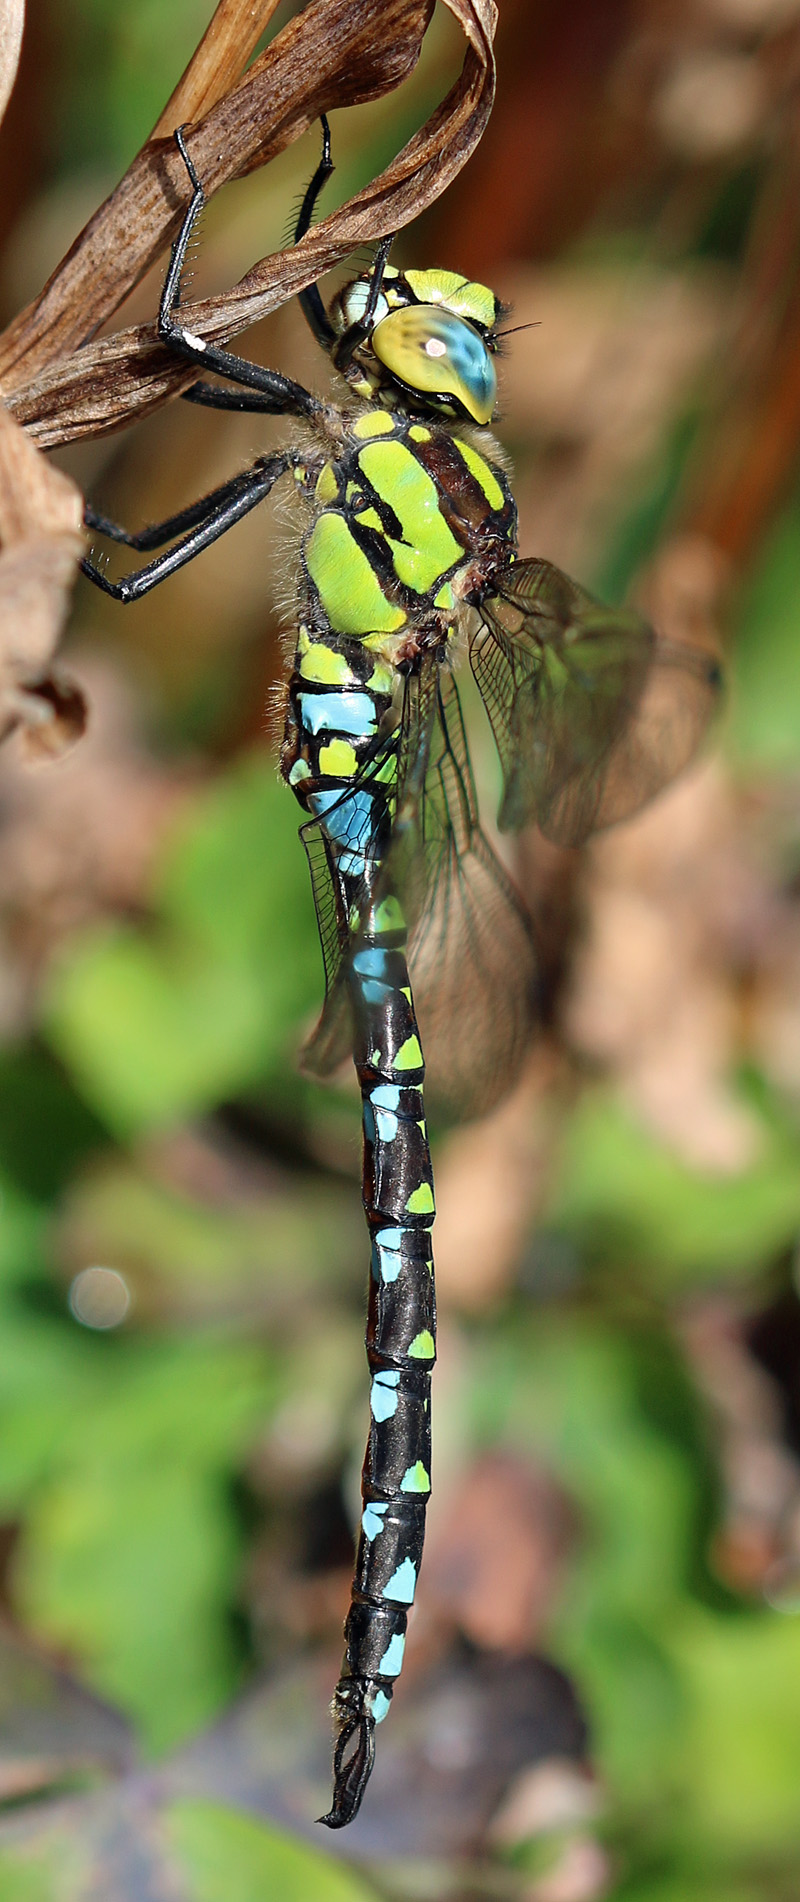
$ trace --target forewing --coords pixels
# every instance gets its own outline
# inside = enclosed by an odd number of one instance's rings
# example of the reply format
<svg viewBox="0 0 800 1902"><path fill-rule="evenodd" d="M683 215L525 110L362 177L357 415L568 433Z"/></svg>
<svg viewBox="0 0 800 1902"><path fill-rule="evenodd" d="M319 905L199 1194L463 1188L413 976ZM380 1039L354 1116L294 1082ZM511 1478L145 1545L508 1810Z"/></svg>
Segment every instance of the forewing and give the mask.
<svg viewBox="0 0 800 1902"><path fill-rule="evenodd" d="M336 871L332 846L321 824L313 819L300 827L300 835L307 854L325 974L325 1001L317 1025L303 1043L299 1056L300 1066L305 1074L318 1079L329 1078L341 1065L352 1048L353 1029L349 996L343 973L343 962L349 934L342 889Z"/></svg>
<svg viewBox="0 0 800 1902"><path fill-rule="evenodd" d="M538 960L530 921L519 896L479 826L475 793L457 690L451 676L439 670L437 713L421 808L421 827L424 843L425 899L409 944L411 983L427 1067L427 1091L432 1107L457 1120L485 1113L513 1087L539 1016Z"/></svg>
<svg viewBox="0 0 800 1902"><path fill-rule="evenodd" d="M645 621L632 612L605 608L548 562L520 561L498 579L497 592L481 608L482 622L470 645L472 665L495 736L505 778L500 827L514 829L535 821L546 835L562 845L578 845L591 832L632 815L683 769L695 752L719 696L720 678L716 660L704 651L659 638Z"/></svg>
<svg viewBox="0 0 800 1902"><path fill-rule="evenodd" d="M304 1070L318 1077L330 1076L352 1050L352 1020L345 959L365 920L367 908L388 892L399 898L408 924L411 982L426 1061L429 1099L437 1110L457 1120L487 1112L513 1085L538 1020L538 962L530 921L519 896L479 826L475 792L457 690L451 677L431 655L406 682L398 730L383 755L378 754L357 785L381 769L392 749L397 756L397 800L390 844L374 880L366 880L360 893L344 893L330 842L321 823L311 820L301 830L309 861L326 975L326 999L320 1021L301 1052ZM368 856L373 841L361 841Z"/></svg>
<svg viewBox="0 0 800 1902"><path fill-rule="evenodd" d="M391 759L396 761L395 810L390 849L381 862L381 842L369 834L350 838L353 849L362 851L373 872L354 887L352 879L345 890L338 868L337 855L324 822L309 819L300 829L308 860L325 973L326 995L320 1019L301 1049L300 1060L305 1073L321 1079L330 1077L353 1051L353 1023L345 960L348 949L359 936L369 909L389 888L399 898L410 927L426 905L426 861L421 829L421 814L430 741L436 716L438 667L432 655L424 660L418 673L406 678L397 728L342 793L342 802L383 775Z"/></svg>

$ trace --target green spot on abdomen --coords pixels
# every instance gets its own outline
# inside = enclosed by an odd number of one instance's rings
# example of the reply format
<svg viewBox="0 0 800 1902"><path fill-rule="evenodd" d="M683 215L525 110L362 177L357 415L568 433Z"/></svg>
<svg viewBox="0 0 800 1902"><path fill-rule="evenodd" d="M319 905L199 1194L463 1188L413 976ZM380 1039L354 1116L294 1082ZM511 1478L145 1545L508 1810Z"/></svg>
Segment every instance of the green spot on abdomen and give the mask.
<svg viewBox="0 0 800 1902"><path fill-rule="evenodd" d="M431 1331L426 1329L416 1335L409 1345L408 1350L409 1357L422 1360L433 1359L435 1355L435 1343Z"/></svg>
<svg viewBox="0 0 800 1902"><path fill-rule="evenodd" d="M434 1196L430 1184L426 1182L420 1185L408 1198L406 1204L406 1210L409 1214L416 1215L435 1214Z"/></svg>
<svg viewBox="0 0 800 1902"><path fill-rule="evenodd" d="M319 768L321 772L339 778L351 778L357 773L358 762L354 747L347 741L336 737L319 749Z"/></svg>
<svg viewBox="0 0 800 1902"><path fill-rule="evenodd" d="M302 678L319 684L342 685L357 684L356 677L350 668L344 655L338 653L323 643L317 643L307 646L301 657L299 670Z"/></svg>
<svg viewBox="0 0 800 1902"><path fill-rule="evenodd" d="M407 1470L401 1482L400 1492L421 1494L430 1492L430 1478L421 1460L417 1462Z"/></svg>
<svg viewBox="0 0 800 1902"><path fill-rule="evenodd" d="M370 919L370 927L375 935L393 933L405 928L406 921L399 901L394 895L390 895L379 902Z"/></svg>
<svg viewBox="0 0 800 1902"><path fill-rule="evenodd" d="M333 631L356 636L372 632L393 632L405 623L405 613L386 598L367 557L355 542L344 516L336 512L326 512L319 517L306 544L305 556L309 574L318 589L321 603Z"/></svg>
<svg viewBox="0 0 800 1902"><path fill-rule="evenodd" d="M392 692L394 681L393 670L387 662L378 659L369 678L365 683L367 689L375 693L388 694ZM390 762L393 768L392 777L396 777L397 764L396 757L392 757ZM380 773L375 777L381 777Z"/></svg>
<svg viewBox="0 0 800 1902"><path fill-rule="evenodd" d="M423 1063L422 1051L417 1034L411 1034L398 1049L394 1057L393 1068L403 1070L411 1070L421 1068Z"/></svg>

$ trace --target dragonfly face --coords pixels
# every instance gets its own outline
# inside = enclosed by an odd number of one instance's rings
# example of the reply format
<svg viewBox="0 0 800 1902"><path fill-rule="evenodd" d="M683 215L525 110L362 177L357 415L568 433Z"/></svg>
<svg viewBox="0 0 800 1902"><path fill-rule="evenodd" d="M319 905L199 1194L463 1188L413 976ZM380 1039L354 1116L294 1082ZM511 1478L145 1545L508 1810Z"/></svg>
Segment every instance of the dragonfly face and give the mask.
<svg viewBox="0 0 800 1902"><path fill-rule="evenodd" d="M261 501L291 470L308 514L296 554L298 626L280 767L301 805L326 977L324 1013L304 1052L307 1070L325 1077L351 1053L362 1093L363 1198L372 1247L367 1339L371 1424L362 1480L363 1507L342 1674L336 1692L335 1793L327 1824L339 1828L355 1816L371 1771L375 1729L389 1711L420 1567L430 1475L430 1383L436 1326L431 1237L435 1202L423 1099L426 1049L439 1096L457 1116L481 1115L512 1086L539 1020L538 956L531 920L480 824L452 662L461 632L500 755L504 786L500 825L513 830L534 822L557 844L578 845L594 830L633 814L691 759L717 698L720 677L713 656L659 636L634 613L604 607L547 561L518 557L516 509L502 458L486 427L494 412L498 301L491 289L448 271L393 269L383 240L371 271L350 282L326 312L316 284L301 292L300 305L320 345L351 386L340 408L280 375L202 341L179 314L181 268L204 195L181 132L177 134L194 192L166 278L159 315L161 341L238 388L200 381L183 394L208 406L293 415L305 423L303 443L256 462L191 507L135 537L87 509L87 522L138 550L174 545L116 584L90 561L83 568L105 591L130 602L192 558ZM332 163L325 121L322 159L303 202L295 236L303 236Z"/></svg>
<svg viewBox="0 0 800 1902"><path fill-rule="evenodd" d="M436 270L399 272L387 266L366 337L354 355L351 382L371 395L392 392L416 409L466 417L482 426L490 421L496 405L497 385L493 356L496 348L496 327L502 308L492 289L450 272ZM350 326L364 321L370 299L371 273L349 283L331 305L328 315L335 332L340 336Z"/></svg>

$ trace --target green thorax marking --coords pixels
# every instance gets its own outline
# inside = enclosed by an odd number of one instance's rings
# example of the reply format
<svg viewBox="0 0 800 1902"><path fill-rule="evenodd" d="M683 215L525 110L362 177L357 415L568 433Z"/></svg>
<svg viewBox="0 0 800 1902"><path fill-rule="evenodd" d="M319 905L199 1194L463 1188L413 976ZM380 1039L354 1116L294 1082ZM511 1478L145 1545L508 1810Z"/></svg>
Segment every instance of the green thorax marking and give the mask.
<svg viewBox="0 0 800 1902"><path fill-rule="evenodd" d="M333 632L357 636L370 632L395 632L406 623L406 613L385 595L367 555L354 539L344 513L326 509L317 519L305 548L307 570L318 591L321 605Z"/></svg>
<svg viewBox="0 0 800 1902"><path fill-rule="evenodd" d="M359 468L380 497L393 509L401 524L402 540L389 539L395 572L402 584L424 594L464 557L464 549L444 520L435 483L406 445L396 440L370 442L358 453Z"/></svg>
<svg viewBox="0 0 800 1902"><path fill-rule="evenodd" d="M514 540L515 510L501 472L469 441L449 430L412 421L402 412L373 407L354 418L341 458L325 464L314 487L318 516L304 544L306 567L331 634L379 643L380 637L399 633L417 613L413 597L426 597L440 612L453 613L457 601L451 583L461 564L475 553L474 536L486 526L506 543ZM340 685L332 655L308 655L302 670L306 678ZM378 544L363 539L365 529L381 539Z"/></svg>

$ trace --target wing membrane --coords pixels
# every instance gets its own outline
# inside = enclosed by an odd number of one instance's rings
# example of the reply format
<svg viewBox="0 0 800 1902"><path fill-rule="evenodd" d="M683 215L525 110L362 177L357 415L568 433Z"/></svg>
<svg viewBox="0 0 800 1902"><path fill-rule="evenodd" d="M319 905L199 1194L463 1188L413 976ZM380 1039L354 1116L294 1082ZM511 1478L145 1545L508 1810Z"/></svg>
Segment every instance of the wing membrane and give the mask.
<svg viewBox="0 0 800 1902"><path fill-rule="evenodd" d="M312 821L301 828L310 866L326 974L326 999L320 1021L302 1052L303 1068L317 1077L329 1076L352 1050L352 1021L344 961L368 905L388 890L400 898L410 929L409 960L413 993L427 1062L430 1097L437 1109L457 1119L485 1112L512 1086L538 1018L538 961L529 920L511 882L479 826L475 792L456 684L432 656L406 681L399 728L392 742L398 756L397 803L390 845L375 883L366 883L347 913L333 849L320 822ZM377 771L385 755L380 755L364 772L361 783Z"/></svg>
<svg viewBox="0 0 800 1902"><path fill-rule="evenodd" d="M304 1072L321 1079L330 1077L353 1050L353 1022L345 965L348 946L357 939L369 907L389 888L400 899L410 928L424 907L426 894L425 857L420 825L427 764L436 712L437 665L431 655L416 674L406 678L397 728L342 792L341 804L380 776L391 755L397 756L396 799L390 849L369 829L349 837L350 851L362 853L373 870L355 886L350 879L346 894L326 822L310 819L300 829L308 860L326 979L326 997L320 1019L299 1053Z"/></svg>
<svg viewBox="0 0 800 1902"><path fill-rule="evenodd" d="M608 609L545 561L520 561L499 577L496 594L481 605L482 622L470 645L471 663L491 722L503 769L504 793L499 820L502 829L516 829L535 821L546 835L564 846L580 844L591 832L634 814L684 768L695 752L718 698L720 682L718 663L705 651L658 637L646 622L630 611Z"/></svg>
<svg viewBox="0 0 800 1902"><path fill-rule="evenodd" d="M428 1070L428 1094L434 1108L458 1120L485 1113L512 1087L535 1028L539 1012L538 961L531 924L519 897L478 823L477 804L457 689L451 676L439 670L436 717L421 814L425 873L425 901L411 937L409 952L412 988Z"/></svg>

